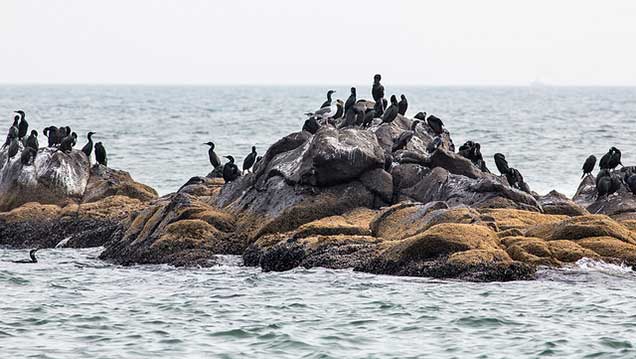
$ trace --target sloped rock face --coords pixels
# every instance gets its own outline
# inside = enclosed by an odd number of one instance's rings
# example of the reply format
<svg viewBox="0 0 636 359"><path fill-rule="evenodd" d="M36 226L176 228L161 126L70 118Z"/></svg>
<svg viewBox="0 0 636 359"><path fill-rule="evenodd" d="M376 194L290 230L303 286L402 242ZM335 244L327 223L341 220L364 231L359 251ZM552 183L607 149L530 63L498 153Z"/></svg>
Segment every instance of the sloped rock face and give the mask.
<svg viewBox="0 0 636 359"><path fill-rule="evenodd" d="M595 184L597 179L592 175L588 175L581 182L573 199L574 202L584 208L590 213L595 214L604 214L616 219L623 218L636 218L636 196L627 189L622 183L618 191L614 194L600 198L599 199ZM623 178L624 174L623 170L628 168L624 168L618 171L618 177Z"/></svg>

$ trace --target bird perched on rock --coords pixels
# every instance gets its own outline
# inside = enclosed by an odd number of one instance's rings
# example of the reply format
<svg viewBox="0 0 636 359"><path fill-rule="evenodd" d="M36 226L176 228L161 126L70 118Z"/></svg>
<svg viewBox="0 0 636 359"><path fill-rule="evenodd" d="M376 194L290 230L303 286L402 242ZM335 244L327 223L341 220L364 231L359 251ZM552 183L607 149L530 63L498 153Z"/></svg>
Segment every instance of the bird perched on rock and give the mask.
<svg viewBox="0 0 636 359"><path fill-rule="evenodd" d="M443 133L443 130L444 124L441 119L433 115L430 115L426 120L428 124L436 135L439 135Z"/></svg>
<svg viewBox="0 0 636 359"><path fill-rule="evenodd" d="M47 138L48 146L49 147L53 147L56 145L57 141L57 136L58 128L55 126L51 126L44 128L43 133Z"/></svg>
<svg viewBox="0 0 636 359"><path fill-rule="evenodd" d="M371 126L373 119L377 117L377 112L375 108L375 106L376 108L378 103L382 103L381 102L377 102L373 109L367 110L364 114L362 126L363 128L367 128Z"/></svg>
<svg viewBox="0 0 636 359"><path fill-rule="evenodd" d="M316 133L320 127L320 125L318 121L315 117L311 117L306 120L305 121L302 128L302 131L306 131L312 134Z"/></svg>
<svg viewBox="0 0 636 359"><path fill-rule="evenodd" d="M328 107L330 107L332 103L332 94L336 92L333 90L328 90L327 95L327 99L321 106L321 108Z"/></svg>
<svg viewBox="0 0 636 359"><path fill-rule="evenodd" d="M426 149L428 153L432 153L436 150L441 146L443 142L441 138L442 137L437 136L428 144Z"/></svg>
<svg viewBox="0 0 636 359"><path fill-rule="evenodd" d="M602 169L598 174L596 181L597 196L597 200L604 196L606 197L614 193L620 189L620 180L615 176L607 169Z"/></svg>
<svg viewBox="0 0 636 359"><path fill-rule="evenodd" d="M382 117L382 122L385 123L390 123L397 117L399 109L398 107L398 103L397 99L395 95L391 95L391 105L387 108Z"/></svg>
<svg viewBox="0 0 636 359"><path fill-rule="evenodd" d="M335 117L341 105L337 102L340 100L337 100L335 104L330 103L326 106L324 106L317 110L313 112L311 112L305 113L305 115L319 119L326 119Z"/></svg>
<svg viewBox="0 0 636 359"><path fill-rule="evenodd" d="M374 101L377 102L381 102L384 97L384 86L380 83L381 79L381 75L379 74L375 74L374 77L374 82L372 88L372 96Z"/></svg>
<svg viewBox="0 0 636 359"><path fill-rule="evenodd" d="M585 177L587 175L591 175L592 172L596 163L597 158L593 155L590 155L585 161L582 168L583 172L583 174L581 178Z"/></svg>
<svg viewBox="0 0 636 359"><path fill-rule="evenodd" d="M102 143L103 142L97 142L94 147L95 151L95 158L98 164L105 166L107 166L108 161L107 160L107 154L105 148Z"/></svg>
<svg viewBox="0 0 636 359"><path fill-rule="evenodd" d="M403 149L408 143L411 140L415 133L415 130L420 121L418 120L414 120L411 125L410 130L404 131L402 132L394 143L392 147L392 152Z"/></svg>
<svg viewBox="0 0 636 359"><path fill-rule="evenodd" d="M507 175L510 171L510 169L507 160L506 160L504 155L500 153L496 153L494 156L494 160L497 168L501 174L502 175Z"/></svg>
<svg viewBox="0 0 636 359"><path fill-rule="evenodd" d="M425 121L426 119L427 113L425 112L419 112L413 117L416 119L420 119L418 120Z"/></svg>
<svg viewBox="0 0 636 359"><path fill-rule="evenodd" d="M21 110L16 110L14 112L20 115L20 121L18 125L18 139L22 141L27 134L29 125L25 118L25 112Z"/></svg>
<svg viewBox="0 0 636 359"><path fill-rule="evenodd" d="M10 143L8 149L7 163L18 153L19 149L19 142L17 137L14 137L10 139Z"/></svg>
<svg viewBox="0 0 636 359"><path fill-rule="evenodd" d="M65 153L69 153L73 150L71 149L76 145L77 139L77 134L74 132L70 133L72 134L66 136L61 142L59 147L60 148L58 149Z"/></svg>
<svg viewBox="0 0 636 359"><path fill-rule="evenodd" d="M342 100L338 99L336 101L336 113L335 113L332 118L335 119L333 120L342 118L342 117L344 113L344 103Z"/></svg>
<svg viewBox="0 0 636 359"><path fill-rule="evenodd" d="M208 151L210 165L211 164L215 169L221 165L221 163L220 159L214 150L216 145L212 142L206 142L208 143L204 143L204 145L208 145L210 147Z"/></svg>
<svg viewBox="0 0 636 359"><path fill-rule="evenodd" d="M408 102L406 96L403 94L400 95L401 99L398 104L398 113L402 115L405 115L408 108Z"/></svg>
<svg viewBox="0 0 636 359"><path fill-rule="evenodd" d="M385 110L384 102L380 99L381 100L376 101L374 105L373 112L374 110L374 118L382 116Z"/></svg>
<svg viewBox="0 0 636 359"><path fill-rule="evenodd" d="M36 130L32 130L29 136L26 140L25 142L25 146L33 149L37 152L39 148L38 133Z"/></svg>
<svg viewBox="0 0 636 359"><path fill-rule="evenodd" d="M224 156L230 161L224 165L223 170L223 177L225 182L227 183L236 180L240 175L239 168L235 165L233 156L227 155L229 156Z"/></svg>
<svg viewBox="0 0 636 359"><path fill-rule="evenodd" d="M243 172L248 171L251 169L254 164L256 160L257 155L256 148L255 146L252 146L252 150L245 158L243 164Z"/></svg>
<svg viewBox="0 0 636 359"><path fill-rule="evenodd" d="M30 147L24 147L23 151L22 151L20 159L22 164L26 166L32 164L32 160L34 160L36 156L37 151L34 149Z"/></svg>
<svg viewBox="0 0 636 359"><path fill-rule="evenodd" d="M18 132L19 134L18 126L18 122L21 116L17 115L14 118L13 124L12 125L9 129L6 139L5 143L3 144L2 149L6 148L5 147L10 145L12 137L13 138L18 138Z"/></svg>
<svg viewBox="0 0 636 359"><path fill-rule="evenodd" d="M94 133L96 132L90 132L90 130L87 134L87 143L82 147L81 151L90 159L90 155L92 154L93 148L93 144L92 135L96 134Z"/></svg>
<svg viewBox="0 0 636 359"><path fill-rule="evenodd" d="M621 152L615 147L611 147L606 154L602 156L598 166L602 169L615 169L619 164L622 165L621 160Z"/></svg>
<svg viewBox="0 0 636 359"><path fill-rule="evenodd" d="M340 128L354 127L360 120L362 125L364 121L364 112L360 106L352 106L349 110L345 112L345 120L341 123Z"/></svg>
<svg viewBox="0 0 636 359"><path fill-rule="evenodd" d="M351 88L351 93L349 97L346 101L345 103L344 110L345 115L350 108L353 107L356 102L356 88L354 87Z"/></svg>
<svg viewBox="0 0 636 359"><path fill-rule="evenodd" d="M630 173L632 172L627 172L624 177L624 181L626 185L627 188L635 195L636 195L636 174Z"/></svg>

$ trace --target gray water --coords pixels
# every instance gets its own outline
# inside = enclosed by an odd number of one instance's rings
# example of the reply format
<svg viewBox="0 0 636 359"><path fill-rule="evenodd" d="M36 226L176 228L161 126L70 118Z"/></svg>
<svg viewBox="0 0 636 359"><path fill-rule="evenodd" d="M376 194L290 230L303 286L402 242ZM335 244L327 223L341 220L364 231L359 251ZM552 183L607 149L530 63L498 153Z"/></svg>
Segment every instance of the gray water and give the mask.
<svg viewBox="0 0 636 359"><path fill-rule="evenodd" d="M217 357L318 358L538 358L636 358L636 275L628 268L583 260L570 268L541 271L538 281L485 284L385 276L319 269L271 273L240 266L240 257L224 257L222 266L205 269L177 269L167 266L118 267L96 260L101 248L82 250L67 249L41 250L38 264L16 264L9 261L28 257L25 251L0 249L0 358L92 358ZM262 154L270 143L302 126L303 113L322 104L325 87L181 87L109 86L1 86L0 91L0 114L9 126L13 109L23 108L31 124L39 130L51 124L72 126L82 137L89 129L99 133L94 137L106 145L112 167L128 170L135 178L156 188L162 194L172 192L190 177L209 172L205 142L214 140L220 153L242 158L254 144ZM390 88L386 92L406 93L410 101L410 115L421 110L441 116L458 145L469 139L480 142L492 168L492 153L504 152L512 165L521 171L533 189L543 193L553 189L572 195L578 184L581 164L590 152L601 156L612 144L623 150L623 163L632 165L636 92L635 88ZM336 86L338 97L346 98L348 89Z"/></svg>

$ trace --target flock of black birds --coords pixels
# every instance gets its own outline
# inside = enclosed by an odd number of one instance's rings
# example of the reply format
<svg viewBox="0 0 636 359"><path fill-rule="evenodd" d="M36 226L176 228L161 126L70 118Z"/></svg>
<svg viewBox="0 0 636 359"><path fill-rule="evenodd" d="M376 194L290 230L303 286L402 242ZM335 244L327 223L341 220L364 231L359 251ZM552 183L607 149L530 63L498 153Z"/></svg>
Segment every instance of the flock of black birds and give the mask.
<svg viewBox="0 0 636 359"><path fill-rule="evenodd" d="M624 167L621 161L621 151L615 147L611 147L606 154L602 156L599 162L599 171L595 179L595 184L597 191L597 199L608 196L617 192L623 185L636 195L636 175L634 167ZM586 176L591 176L596 164L597 159L594 155L590 155L585 161L582 168L583 172L582 179ZM616 169L620 165L625 171L617 171ZM620 172L624 174L621 176Z"/></svg>
<svg viewBox="0 0 636 359"><path fill-rule="evenodd" d="M10 128L4 144L1 149L8 147L7 163L16 156L20 149L20 143L24 147L20 156L21 163L25 166L32 165L38 153L39 148L38 133L36 130L31 130L30 135L26 137L28 131L29 125L27 121L25 112L21 110L16 110L13 123ZM71 130L69 126L51 126L44 128L43 133L48 139L47 144L49 148L54 148L65 153L70 153L77 142L77 134ZM102 143L98 142L93 145L92 137L96 132L88 132L87 137L88 142L83 146L81 150L89 159L94 147L95 151L96 162L107 167L107 153Z"/></svg>
<svg viewBox="0 0 636 359"><path fill-rule="evenodd" d="M229 160L226 164L221 164L221 160L215 151L215 144L212 142L203 143L209 146L208 152L209 160L215 171L220 171L225 182L230 182L235 180L244 173L251 171L254 165L261 160L261 156L257 156L256 146L252 146L251 152L246 156L243 162L243 170L241 172L235 162L234 156L228 155L223 157Z"/></svg>

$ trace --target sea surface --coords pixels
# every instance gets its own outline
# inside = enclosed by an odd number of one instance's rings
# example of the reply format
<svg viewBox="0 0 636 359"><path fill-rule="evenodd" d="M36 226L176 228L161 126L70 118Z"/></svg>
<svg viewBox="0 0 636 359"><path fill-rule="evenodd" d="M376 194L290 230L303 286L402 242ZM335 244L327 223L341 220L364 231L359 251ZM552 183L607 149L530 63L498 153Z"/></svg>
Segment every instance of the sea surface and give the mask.
<svg viewBox="0 0 636 359"><path fill-rule="evenodd" d="M102 249L43 249L38 264L17 264L10 261L27 258L27 250L0 249L0 358L247 358L636 358L636 274L631 268L584 260L562 270L541 270L538 280L529 282L477 283L371 275L348 270L298 269L282 273L267 273L241 265L240 257L222 257L223 265L204 269L179 269L167 266L115 266L96 259ZM30 124L40 131L48 125L69 125L83 138L88 130L96 131L95 140L105 143L111 166L129 171L135 179L152 186L162 194L173 192L191 176L207 174L211 170L203 142L215 141L219 154L243 158L254 144L262 155L271 143L302 126L303 114L321 105L328 86L282 87L48 86L0 86L0 121L10 125L12 110L25 109ZM410 103L408 115L424 110L443 119L457 147L468 139L479 142L492 170L492 154L502 151L512 166L519 169L533 190L543 193L553 189L572 196L579 182L582 163L590 153L599 157L613 145L622 150L624 165L636 164L636 88L486 87L392 87L386 82L386 93L406 94ZM339 99L348 97L348 87L333 86ZM358 86L359 97L368 97L369 87Z"/></svg>

